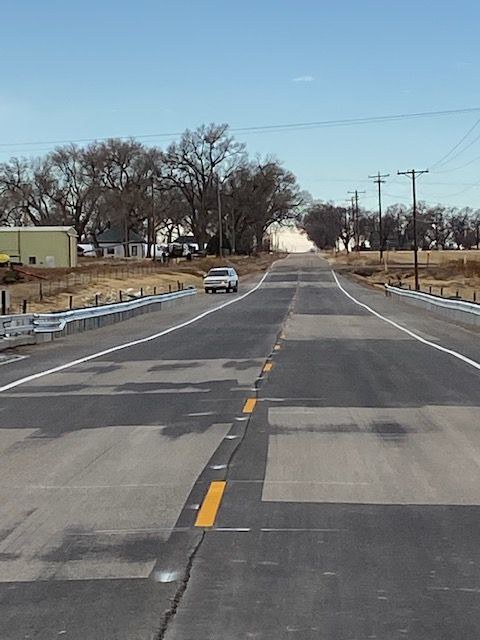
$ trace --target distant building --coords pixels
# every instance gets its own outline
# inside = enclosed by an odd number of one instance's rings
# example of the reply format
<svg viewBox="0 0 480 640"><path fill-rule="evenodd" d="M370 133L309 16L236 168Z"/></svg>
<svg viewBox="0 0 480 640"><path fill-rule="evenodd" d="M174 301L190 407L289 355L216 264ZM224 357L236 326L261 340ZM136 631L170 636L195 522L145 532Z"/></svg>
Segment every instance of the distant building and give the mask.
<svg viewBox="0 0 480 640"><path fill-rule="evenodd" d="M125 258L125 246L127 243L129 248L128 253L130 257L136 257L141 258L146 255L146 244L142 236L136 232L129 230L126 239L124 228L115 226L107 229L102 233L97 235L98 248L101 249L103 256L108 257Z"/></svg>
<svg viewBox="0 0 480 640"><path fill-rule="evenodd" d="M38 267L63 268L77 267L77 232L72 226L25 226L23 227L0 227L0 253L9 255L11 262Z"/></svg>
<svg viewBox="0 0 480 640"><path fill-rule="evenodd" d="M174 241L173 239L173 243L178 244L187 245L193 249L193 250L198 251L200 247L198 242L194 236L192 235L179 235Z"/></svg>
<svg viewBox="0 0 480 640"><path fill-rule="evenodd" d="M168 246L168 252L170 256L178 257L190 255L194 253L199 251L199 244L196 239L193 235L180 235L172 242Z"/></svg>

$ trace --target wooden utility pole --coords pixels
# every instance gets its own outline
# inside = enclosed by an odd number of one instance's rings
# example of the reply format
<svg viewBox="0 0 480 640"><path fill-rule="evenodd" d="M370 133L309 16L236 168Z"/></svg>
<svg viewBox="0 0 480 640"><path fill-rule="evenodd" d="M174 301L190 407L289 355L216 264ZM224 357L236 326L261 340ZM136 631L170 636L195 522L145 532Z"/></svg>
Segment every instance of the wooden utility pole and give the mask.
<svg viewBox="0 0 480 640"><path fill-rule="evenodd" d="M417 225L417 212L416 189L416 177L422 174L428 173L428 170L413 170L406 171L397 171L397 175L407 175L412 181L413 212L413 224L414 246L414 261L415 283L415 290L418 291L419 287L418 260L418 248Z"/></svg>
<svg viewBox="0 0 480 640"><path fill-rule="evenodd" d="M386 182L383 178L389 177L390 174L382 174L381 175L379 171L376 176L369 176L369 178L374 180L378 187L378 203L379 225L379 243L380 263L382 262L383 256L383 242L382 219L382 211L381 188L381 184Z"/></svg>
<svg viewBox="0 0 480 640"><path fill-rule="evenodd" d="M364 194L366 191L358 191L356 188L355 191L349 191L348 193L354 194L352 200L354 223L354 231L355 249L358 253L359 249L359 211L358 198L359 194Z"/></svg>
<svg viewBox="0 0 480 640"><path fill-rule="evenodd" d="M149 218L150 225L149 234L149 242L148 244L152 245L150 249L152 254L151 257L152 261L156 261L156 243L155 220L155 205L154 178L152 174L151 185L151 212Z"/></svg>
<svg viewBox="0 0 480 640"><path fill-rule="evenodd" d="M219 241L219 257L222 258L223 256L223 236L222 213L222 207L221 198L220 185L220 181L218 181L217 188L218 213L218 219Z"/></svg>

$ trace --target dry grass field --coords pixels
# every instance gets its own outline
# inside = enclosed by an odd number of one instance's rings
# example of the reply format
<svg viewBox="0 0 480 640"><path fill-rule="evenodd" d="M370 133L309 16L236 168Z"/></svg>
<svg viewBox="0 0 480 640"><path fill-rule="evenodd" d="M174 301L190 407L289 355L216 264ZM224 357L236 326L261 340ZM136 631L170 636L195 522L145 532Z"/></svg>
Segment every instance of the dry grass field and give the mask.
<svg viewBox="0 0 480 640"><path fill-rule="evenodd" d="M191 261L181 260L173 260L167 265L147 260L106 260L91 258L81 258L79 266L74 269L38 269L26 268L29 274L22 281L8 286L11 298L11 312L20 313L25 299L28 312L45 312L69 309L71 299L74 308L94 305L96 301L101 304L119 301L121 291L123 300L140 295L142 288L144 295L165 292L177 289L179 284L184 287L194 285L201 288L203 274L213 267L229 265L233 266L241 276L263 271L283 255L275 254L263 254L256 256L234 256L222 259L214 257L209 257Z"/></svg>
<svg viewBox="0 0 480 640"><path fill-rule="evenodd" d="M463 299L480 301L480 250L458 251L447 250L443 251L418 251L420 290L448 297L457 295ZM343 252L337 254L330 252L324 254L331 264L341 271L349 272L356 278L375 286L383 287L385 283L400 283L404 286L414 288L413 252L409 251L395 251L384 252L384 261L380 263L379 252L373 251L347 254Z"/></svg>

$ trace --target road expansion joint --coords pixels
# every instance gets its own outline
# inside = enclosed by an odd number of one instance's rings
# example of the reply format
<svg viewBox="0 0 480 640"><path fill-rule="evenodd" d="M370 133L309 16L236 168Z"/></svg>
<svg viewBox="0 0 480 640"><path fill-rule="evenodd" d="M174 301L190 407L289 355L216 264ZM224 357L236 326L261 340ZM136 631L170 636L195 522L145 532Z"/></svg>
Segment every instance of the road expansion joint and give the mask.
<svg viewBox="0 0 480 640"><path fill-rule="evenodd" d="M219 448L228 444L233 445L225 462L221 460L218 454L218 449L213 455L201 476L197 480L193 492L197 491L201 485L204 492L205 480L209 479L209 487L220 480L227 483L234 459L246 437L254 414L255 406L258 400L261 387L266 378L263 367L252 389L253 393L251 397L247 399L246 404L251 399L251 410L243 414L241 422L238 416L232 424L231 428ZM170 608L165 612L157 635L155 640L164 640L171 624L180 606L190 580L194 566L195 559L208 533L215 532L214 524L212 527L198 527L201 531L201 536L189 554L182 579L172 599ZM270 353L265 360L265 364L269 363L278 350L285 325L292 314L297 300L298 286L298 281L296 289L280 327ZM212 470L215 477L211 478ZM240 426L242 431L237 432ZM222 506L219 502L218 509Z"/></svg>
<svg viewBox="0 0 480 640"><path fill-rule="evenodd" d="M244 442L250 427L254 409L259 400L261 400L260 395L261 388L266 379L265 373L265 364L259 377L255 380L254 387L254 393L253 397L248 399L254 401L252 408L246 415L247 419L244 424L244 428L233 449L226 463L224 478L227 482L235 456ZM297 302L299 286L298 282L294 293L278 331L271 351L268 355L264 364L271 363L271 359L279 350L275 348L280 344L284 329L289 319L294 312Z"/></svg>
<svg viewBox="0 0 480 640"><path fill-rule="evenodd" d="M175 616L188 586L195 558L205 538L206 531L204 530L201 534L199 539L188 557L187 562L182 580L178 586L176 591L171 601L171 605L165 612L158 632L154 640L164 640L170 624Z"/></svg>

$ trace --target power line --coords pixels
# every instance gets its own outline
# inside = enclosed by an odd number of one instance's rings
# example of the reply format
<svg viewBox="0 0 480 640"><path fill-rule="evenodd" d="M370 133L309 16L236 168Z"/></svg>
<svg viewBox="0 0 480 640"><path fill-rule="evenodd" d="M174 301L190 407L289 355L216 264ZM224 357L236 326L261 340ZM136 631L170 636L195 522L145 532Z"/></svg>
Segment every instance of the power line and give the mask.
<svg viewBox="0 0 480 640"><path fill-rule="evenodd" d="M434 163L430 165L430 170L437 166L442 164L455 152L474 130L480 123L480 117L468 130L460 140L460 141L453 146L447 153ZM478 138L477 136L473 142L464 149L453 155L449 160L450 161L462 153L472 145Z"/></svg>
<svg viewBox="0 0 480 640"><path fill-rule="evenodd" d="M453 155L449 158L449 160L444 164L447 164L455 159L459 156L461 155L475 144L480 138L480 134L478 134L468 145L458 151Z"/></svg>
<svg viewBox="0 0 480 640"><path fill-rule="evenodd" d="M230 128L229 131L233 133L244 133L280 132L284 131L315 128L322 128L391 122L423 118L440 117L480 112L480 107L472 107L468 108L396 114L390 115L330 120L264 125ZM181 136L183 132L162 132L160 133L96 137L43 141L33 141L6 143L0 143L0 147L7 148L23 146L50 145L104 141L114 138L121 139L138 139L171 138Z"/></svg>
<svg viewBox="0 0 480 640"><path fill-rule="evenodd" d="M444 196L442 196L442 200L444 197L447 198L456 197L462 195L473 188L478 187L480 186L480 181L477 182L472 184L470 184L465 188L460 191L452 193L447 194Z"/></svg>
<svg viewBox="0 0 480 640"><path fill-rule="evenodd" d="M476 156L476 157L459 166L449 169L444 169L439 171L435 171L436 174L449 173L459 170L471 165L472 164L479 160L480 160L480 156Z"/></svg>

